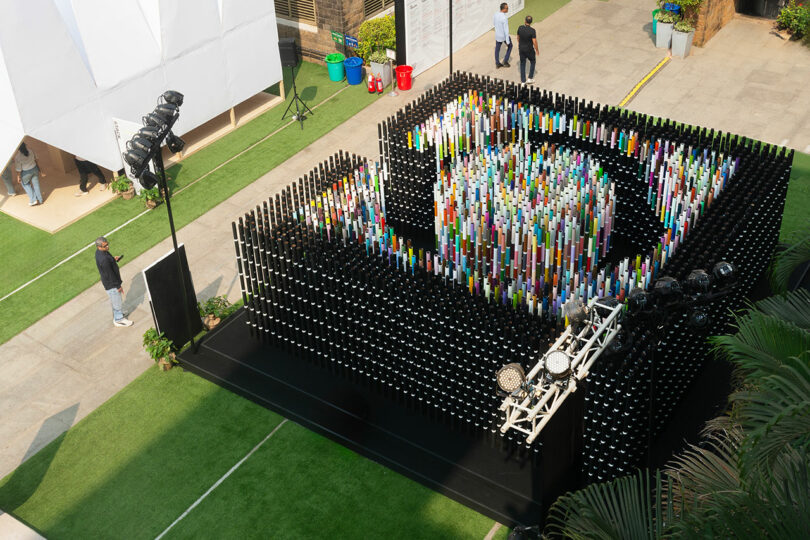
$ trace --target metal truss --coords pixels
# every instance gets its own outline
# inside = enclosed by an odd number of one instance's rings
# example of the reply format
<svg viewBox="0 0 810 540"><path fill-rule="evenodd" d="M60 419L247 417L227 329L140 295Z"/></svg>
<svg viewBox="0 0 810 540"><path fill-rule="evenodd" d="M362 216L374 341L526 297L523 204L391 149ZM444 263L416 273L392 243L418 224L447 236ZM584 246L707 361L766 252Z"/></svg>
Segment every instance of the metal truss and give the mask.
<svg viewBox="0 0 810 540"><path fill-rule="evenodd" d="M505 422L499 430L506 434L511 428L527 435L526 444L532 444L543 429L568 396L577 390L577 382L584 379L595 362L620 331L619 314L625 306L620 303L614 306L597 303L597 299L592 299L587 309L587 318L581 328L574 329L570 324L564 332L541 358L528 374L522 387L506 397L499 409L505 412ZM570 372L563 378L553 379L546 369L546 358L555 351L564 351L571 360Z"/></svg>

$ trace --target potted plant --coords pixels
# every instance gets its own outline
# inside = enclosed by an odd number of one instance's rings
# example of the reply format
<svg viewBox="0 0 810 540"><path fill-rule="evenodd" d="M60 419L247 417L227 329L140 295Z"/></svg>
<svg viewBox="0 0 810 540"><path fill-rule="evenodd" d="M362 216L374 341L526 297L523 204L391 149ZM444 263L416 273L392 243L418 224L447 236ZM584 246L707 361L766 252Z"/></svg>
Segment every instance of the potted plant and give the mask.
<svg viewBox="0 0 810 540"><path fill-rule="evenodd" d="M370 69L375 78L379 75L381 76L384 88L390 85L392 80L392 70L388 59L384 51L375 51L369 55Z"/></svg>
<svg viewBox="0 0 810 540"><path fill-rule="evenodd" d="M220 322L234 311L234 308L225 296L216 296L208 299L204 302L198 303L198 308L200 315L203 319L203 324L208 331L213 330Z"/></svg>
<svg viewBox="0 0 810 540"><path fill-rule="evenodd" d="M128 200L134 196L135 190L130 179L123 175L118 177L110 183L110 187L113 192L119 194L123 199Z"/></svg>
<svg viewBox="0 0 810 540"><path fill-rule="evenodd" d="M674 24L677 17L674 13L666 10L662 10L657 14L656 37L656 48L669 48L670 46Z"/></svg>
<svg viewBox="0 0 810 540"><path fill-rule="evenodd" d="M679 56L683 58L687 57L689 55L695 32L694 26L687 20L681 20L674 25L674 30L672 34L672 52L673 56Z"/></svg>
<svg viewBox="0 0 810 540"><path fill-rule="evenodd" d="M155 328L150 328L143 334L143 346L152 359L156 362L162 371L168 371L173 365L177 363L175 354L173 351L173 343L161 333L158 333Z"/></svg>
<svg viewBox="0 0 810 540"><path fill-rule="evenodd" d="M154 186L153 188L149 189L143 188L140 193L140 197L144 202L147 208L155 208L163 199L158 186Z"/></svg>

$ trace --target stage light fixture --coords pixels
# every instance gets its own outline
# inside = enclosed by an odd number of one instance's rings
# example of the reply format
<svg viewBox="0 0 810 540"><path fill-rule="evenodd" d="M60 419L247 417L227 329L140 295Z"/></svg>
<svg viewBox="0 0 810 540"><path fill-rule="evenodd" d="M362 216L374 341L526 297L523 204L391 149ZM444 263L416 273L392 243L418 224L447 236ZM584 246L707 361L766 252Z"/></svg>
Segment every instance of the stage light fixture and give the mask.
<svg viewBox="0 0 810 540"><path fill-rule="evenodd" d="M613 311L621 302L613 296L606 296L595 300L593 308L600 317L608 317ZM619 322L623 321L623 310L616 315Z"/></svg>
<svg viewBox="0 0 810 540"><path fill-rule="evenodd" d="M166 124L169 124L179 113L179 108L175 105L168 103L161 103L156 106L153 113L163 118Z"/></svg>
<svg viewBox="0 0 810 540"><path fill-rule="evenodd" d="M142 123L146 126L150 126L155 127L161 130L166 127L167 123L162 116L159 115L154 112L151 112L142 118Z"/></svg>
<svg viewBox="0 0 810 540"><path fill-rule="evenodd" d="M147 139L153 142L159 138L161 130L157 127L151 125L149 126L145 126L139 129L136 135Z"/></svg>
<svg viewBox="0 0 810 540"><path fill-rule="evenodd" d="M546 372L552 379L557 380L562 379L570 373L572 359L569 354L561 350L556 350L547 354L545 358L545 368Z"/></svg>
<svg viewBox="0 0 810 540"><path fill-rule="evenodd" d="M141 174L140 178L140 182L142 186L146 189L151 189L159 184L159 179L156 174L151 171L147 169Z"/></svg>
<svg viewBox="0 0 810 540"><path fill-rule="evenodd" d="M689 320L688 324L692 327L697 328L704 328L708 327L711 321L709 313L705 309L701 308L698 308L691 312L689 316Z"/></svg>
<svg viewBox="0 0 810 540"><path fill-rule="evenodd" d="M725 261L720 261L713 266L713 273L716 279L723 284L726 284L733 281L736 277L736 269L733 264Z"/></svg>
<svg viewBox="0 0 810 540"><path fill-rule="evenodd" d="M580 327L587 319L587 311L583 303L578 300L571 300L563 306L562 314L564 319L567 318L569 323L570 324L576 327Z"/></svg>
<svg viewBox="0 0 810 540"><path fill-rule="evenodd" d="M496 372L496 380L499 387L502 391L510 394L520 389L525 382L525 373L521 365L517 363L511 363L504 366Z"/></svg>
<svg viewBox="0 0 810 540"><path fill-rule="evenodd" d="M629 293L627 301L628 310L632 313L638 313L649 310L652 306L653 302L649 293L640 288L635 288Z"/></svg>
<svg viewBox="0 0 810 540"><path fill-rule="evenodd" d="M144 165L148 156L147 157L147 153L140 149L136 148L132 148L127 150L124 154L124 159L129 166L136 170L142 168Z"/></svg>
<svg viewBox="0 0 810 540"><path fill-rule="evenodd" d="M167 146L172 153L178 153L182 151L186 143L179 137L175 135L170 131L166 139Z"/></svg>
<svg viewBox="0 0 810 540"><path fill-rule="evenodd" d="M689 292L695 294L704 294L708 293L711 287L711 279L707 273L707 272L701 269L694 269L688 276L685 283Z"/></svg>
<svg viewBox="0 0 810 540"><path fill-rule="evenodd" d="M138 149L148 154L154 145L153 140L140 136L136 135L127 142L127 149Z"/></svg>
<svg viewBox="0 0 810 540"><path fill-rule="evenodd" d="M172 104L178 107L182 106L184 99L184 95L178 91L169 90L160 95L164 102Z"/></svg>
<svg viewBox="0 0 810 540"><path fill-rule="evenodd" d="M668 276L664 276L656 281L654 287L654 291L663 301L663 302L668 304L676 302L682 297L682 289L680 283L675 278Z"/></svg>

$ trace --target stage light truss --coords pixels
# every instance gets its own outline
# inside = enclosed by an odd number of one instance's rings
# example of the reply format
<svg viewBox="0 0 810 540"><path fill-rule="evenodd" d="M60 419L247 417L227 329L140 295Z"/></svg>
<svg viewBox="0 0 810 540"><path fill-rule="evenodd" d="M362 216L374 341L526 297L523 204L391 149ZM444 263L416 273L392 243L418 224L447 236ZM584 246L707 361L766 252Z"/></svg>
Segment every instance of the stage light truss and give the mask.
<svg viewBox="0 0 810 540"><path fill-rule="evenodd" d="M606 305L598 302L599 299L593 299L588 305L588 319L579 327L569 325L563 333L529 372L523 385L506 397L500 406L500 410L505 412L505 421L500 430L505 433L512 429L527 435L526 444L532 444L542 430L569 395L577 390L577 382L586 378L591 367L620 331L619 315L623 308L624 304ZM552 355L559 354L561 350L571 358L570 372L563 378L554 378L546 368L546 361Z"/></svg>

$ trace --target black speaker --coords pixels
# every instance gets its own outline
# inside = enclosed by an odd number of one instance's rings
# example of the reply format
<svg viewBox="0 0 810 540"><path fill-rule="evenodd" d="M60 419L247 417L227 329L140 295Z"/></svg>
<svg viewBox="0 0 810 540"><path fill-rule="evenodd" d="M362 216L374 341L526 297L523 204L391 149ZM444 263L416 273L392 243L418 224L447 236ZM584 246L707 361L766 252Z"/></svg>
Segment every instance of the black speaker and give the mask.
<svg viewBox="0 0 810 540"><path fill-rule="evenodd" d="M299 49L294 38L281 38L278 44L279 48L281 63L283 67L296 67L300 61L300 56Z"/></svg>

